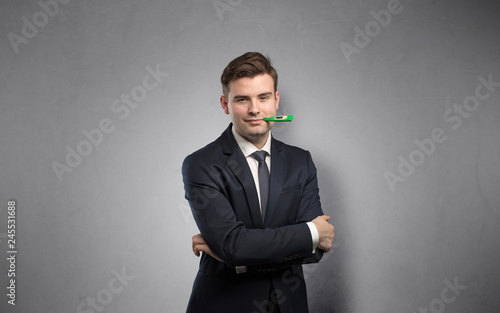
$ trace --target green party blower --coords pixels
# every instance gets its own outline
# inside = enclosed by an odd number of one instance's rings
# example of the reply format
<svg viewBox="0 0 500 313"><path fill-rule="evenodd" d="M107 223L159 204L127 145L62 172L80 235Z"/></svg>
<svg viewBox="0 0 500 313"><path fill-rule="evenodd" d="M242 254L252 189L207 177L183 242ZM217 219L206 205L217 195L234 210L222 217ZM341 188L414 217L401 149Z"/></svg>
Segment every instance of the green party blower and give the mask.
<svg viewBox="0 0 500 313"><path fill-rule="evenodd" d="M292 115L279 115L277 116L269 117L262 119L265 121L282 122L290 122L293 120L294 116Z"/></svg>

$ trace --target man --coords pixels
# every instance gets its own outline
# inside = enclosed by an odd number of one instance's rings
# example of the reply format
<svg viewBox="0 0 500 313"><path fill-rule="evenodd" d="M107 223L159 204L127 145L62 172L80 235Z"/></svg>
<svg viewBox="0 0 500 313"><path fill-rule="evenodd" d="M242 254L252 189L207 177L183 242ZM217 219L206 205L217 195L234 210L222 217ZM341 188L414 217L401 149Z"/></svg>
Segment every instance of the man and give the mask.
<svg viewBox="0 0 500 313"><path fill-rule="evenodd" d="M219 313L308 312L306 289L301 264L319 262L323 253L330 251L334 235L334 227L328 223L330 217L323 215L319 199L316 171L309 152L283 143L273 138L269 132L274 123L262 120L266 117L275 116L279 106L278 77L268 58L259 53L249 52L230 62L224 70L221 79L223 91L220 101L224 113L230 115L232 122L218 139L190 155L184 161L182 169L186 198L189 202L196 222L201 233L192 237L193 251L198 256L203 253L187 309L188 313L200 312Z"/></svg>

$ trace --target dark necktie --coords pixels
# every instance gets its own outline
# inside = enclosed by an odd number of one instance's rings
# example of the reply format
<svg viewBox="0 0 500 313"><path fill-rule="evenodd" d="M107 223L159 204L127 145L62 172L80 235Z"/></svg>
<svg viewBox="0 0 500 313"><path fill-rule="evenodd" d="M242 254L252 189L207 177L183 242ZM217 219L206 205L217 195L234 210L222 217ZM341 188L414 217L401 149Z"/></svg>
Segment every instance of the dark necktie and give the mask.
<svg viewBox="0 0 500 313"><path fill-rule="evenodd" d="M262 220L264 221L265 216L266 212L268 199L269 195L269 170L265 161L267 155L267 151L255 151L252 155L258 162L258 172L260 192L261 204L261 208Z"/></svg>

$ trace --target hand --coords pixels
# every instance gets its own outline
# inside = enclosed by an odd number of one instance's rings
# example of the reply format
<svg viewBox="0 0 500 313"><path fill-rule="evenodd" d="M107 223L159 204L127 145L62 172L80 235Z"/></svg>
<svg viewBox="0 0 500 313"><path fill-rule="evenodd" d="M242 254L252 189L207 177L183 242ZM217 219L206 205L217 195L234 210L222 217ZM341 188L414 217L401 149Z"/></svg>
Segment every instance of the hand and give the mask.
<svg viewBox="0 0 500 313"><path fill-rule="evenodd" d="M221 262L224 262L214 253L213 253L209 246L206 243L201 234L197 234L192 237L192 248L195 255L199 257L200 255L200 251L208 254L214 258Z"/></svg>
<svg viewBox="0 0 500 313"><path fill-rule="evenodd" d="M316 227L318 231L319 236L319 240L318 247L326 252L330 251L332 246L333 240L335 236L334 229L333 225L329 224L330 216L324 215L319 216L312 221Z"/></svg>

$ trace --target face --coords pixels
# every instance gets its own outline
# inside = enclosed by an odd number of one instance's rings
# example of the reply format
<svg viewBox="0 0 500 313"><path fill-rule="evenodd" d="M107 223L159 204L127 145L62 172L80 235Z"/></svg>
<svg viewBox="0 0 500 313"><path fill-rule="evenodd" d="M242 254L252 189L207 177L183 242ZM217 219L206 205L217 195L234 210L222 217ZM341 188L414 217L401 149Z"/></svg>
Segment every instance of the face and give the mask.
<svg viewBox="0 0 500 313"><path fill-rule="evenodd" d="M263 118L275 116L279 106L279 92L274 90L274 83L272 78L268 73L251 78L245 77L229 82L229 92L227 96L221 96L220 102L225 113L230 115L233 126L237 133L260 149L265 143L269 135L269 131L275 123L263 121Z"/></svg>

